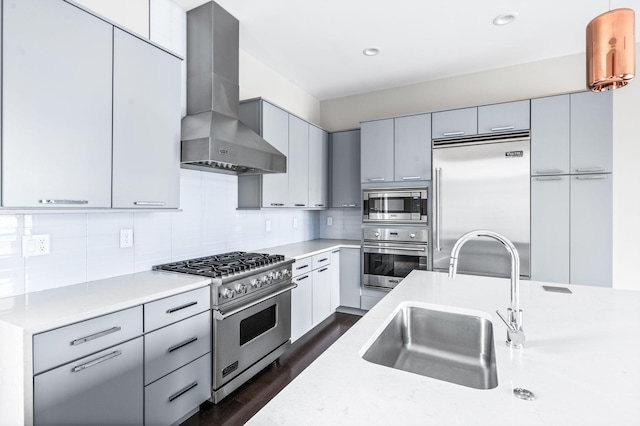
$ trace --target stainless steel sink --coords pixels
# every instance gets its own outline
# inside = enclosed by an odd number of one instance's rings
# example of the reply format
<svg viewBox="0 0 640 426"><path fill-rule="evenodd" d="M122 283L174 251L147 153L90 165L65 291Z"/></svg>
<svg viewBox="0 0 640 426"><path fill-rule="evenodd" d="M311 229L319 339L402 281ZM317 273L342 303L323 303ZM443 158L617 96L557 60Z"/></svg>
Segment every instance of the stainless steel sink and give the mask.
<svg viewBox="0 0 640 426"><path fill-rule="evenodd" d="M492 389L498 385L492 322L482 317L427 308L404 303L393 315L391 320L364 353L362 358L373 363L477 389Z"/></svg>

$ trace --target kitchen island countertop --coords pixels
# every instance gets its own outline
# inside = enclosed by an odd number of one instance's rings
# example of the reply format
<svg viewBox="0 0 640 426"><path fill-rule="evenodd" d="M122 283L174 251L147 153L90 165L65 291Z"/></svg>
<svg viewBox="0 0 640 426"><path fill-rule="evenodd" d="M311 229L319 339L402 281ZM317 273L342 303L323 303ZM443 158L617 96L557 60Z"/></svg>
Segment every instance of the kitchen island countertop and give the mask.
<svg viewBox="0 0 640 426"><path fill-rule="evenodd" d="M251 419L249 425L301 424L368 425L378 424L489 425L507 424L530 425L592 425L613 424L640 425L640 292L571 285L572 294L553 293L543 290L541 282L525 281L521 283L521 308L524 313L523 327L527 338L524 350L511 349L505 345L506 328L495 312L496 308L504 312L509 305L509 279L459 275L453 280L442 273L414 271L334 344ZM361 358L362 353L399 304L405 301L433 304L435 308L478 311L489 317L493 323L499 386L490 390L478 390L370 363ZM513 396L512 390L519 387L532 391L538 399L525 402Z"/></svg>

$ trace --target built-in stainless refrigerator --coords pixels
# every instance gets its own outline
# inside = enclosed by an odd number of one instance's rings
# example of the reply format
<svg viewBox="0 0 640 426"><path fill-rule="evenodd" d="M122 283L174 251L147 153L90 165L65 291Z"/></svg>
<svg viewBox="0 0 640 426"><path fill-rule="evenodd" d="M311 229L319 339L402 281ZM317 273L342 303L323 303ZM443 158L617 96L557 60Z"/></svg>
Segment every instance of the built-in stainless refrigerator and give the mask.
<svg viewBox="0 0 640 426"><path fill-rule="evenodd" d="M486 229L500 233L514 243L520 256L520 272L523 277L530 277L530 140L528 132L509 134L480 136L455 139L438 139L433 141L433 207L432 224L433 270L448 271L451 250L457 239L468 231ZM494 240L483 238L469 241L462 249L459 257L458 272L479 275L508 277L510 273L510 257L504 246Z"/></svg>

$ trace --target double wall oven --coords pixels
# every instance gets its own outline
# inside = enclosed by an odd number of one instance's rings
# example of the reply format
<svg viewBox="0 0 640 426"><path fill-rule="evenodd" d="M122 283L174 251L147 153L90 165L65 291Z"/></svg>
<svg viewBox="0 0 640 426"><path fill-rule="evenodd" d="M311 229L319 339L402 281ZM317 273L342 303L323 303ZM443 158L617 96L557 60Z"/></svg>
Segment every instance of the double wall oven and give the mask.
<svg viewBox="0 0 640 426"><path fill-rule="evenodd" d="M362 247L363 287L382 290L390 290L394 287L414 269L427 270L429 266L428 261L428 244L429 236L427 216L427 188L380 188L363 190L363 243Z"/></svg>

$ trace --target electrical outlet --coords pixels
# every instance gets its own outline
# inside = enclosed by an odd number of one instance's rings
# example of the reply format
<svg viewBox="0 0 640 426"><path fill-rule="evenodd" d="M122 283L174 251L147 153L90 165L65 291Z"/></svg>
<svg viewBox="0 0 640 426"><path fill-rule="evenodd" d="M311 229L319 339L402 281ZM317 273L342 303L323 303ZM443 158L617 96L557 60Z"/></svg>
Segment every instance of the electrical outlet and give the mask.
<svg viewBox="0 0 640 426"><path fill-rule="evenodd" d="M293 229L297 229L298 225L298 218L294 217L293 220Z"/></svg>
<svg viewBox="0 0 640 426"><path fill-rule="evenodd" d="M332 226L333 224L333 218L330 216L329 215L326 219L326 222L327 226Z"/></svg>
<svg viewBox="0 0 640 426"><path fill-rule="evenodd" d="M26 257L45 255L50 254L50 234L41 234L39 235L23 236L22 243L23 241L23 256Z"/></svg>
<svg viewBox="0 0 640 426"><path fill-rule="evenodd" d="M120 248L125 248L134 246L133 245L133 230L131 229L121 229L120 232Z"/></svg>
<svg viewBox="0 0 640 426"><path fill-rule="evenodd" d="M270 232L271 230L271 220L267 219L265 222L265 230L266 232Z"/></svg>

